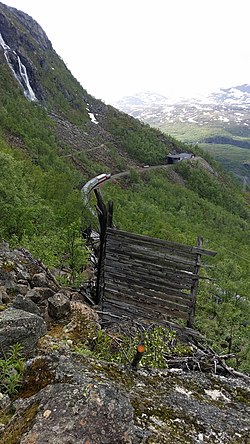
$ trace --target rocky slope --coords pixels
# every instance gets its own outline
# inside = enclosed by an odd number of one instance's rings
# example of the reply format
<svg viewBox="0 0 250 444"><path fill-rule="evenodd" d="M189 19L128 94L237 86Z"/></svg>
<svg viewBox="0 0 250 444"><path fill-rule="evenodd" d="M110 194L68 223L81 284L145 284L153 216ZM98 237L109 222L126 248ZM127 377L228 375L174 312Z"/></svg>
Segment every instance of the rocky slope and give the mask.
<svg viewBox="0 0 250 444"><path fill-rule="evenodd" d="M93 323L100 328L97 313L84 303L84 292L60 288L54 276L26 250L12 250L4 242L0 246L1 278L0 351L6 356L10 347L17 341L24 347L25 355L23 376L17 392L9 396L4 390L0 394L0 444L43 444L47 442L52 444L81 442L95 444L157 444L188 443L239 444L248 443L250 439L249 409L250 393L248 376L239 378L227 373L223 376L213 365L213 370L202 372L197 354L197 366L185 364L181 369L178 365L178 359L172 363L171 369L149 369L144 367L143 359L138 370L132 370L129 365L121 365L101 360L91 354L83 356L78 346L87 340L94 342Z"/></svg>

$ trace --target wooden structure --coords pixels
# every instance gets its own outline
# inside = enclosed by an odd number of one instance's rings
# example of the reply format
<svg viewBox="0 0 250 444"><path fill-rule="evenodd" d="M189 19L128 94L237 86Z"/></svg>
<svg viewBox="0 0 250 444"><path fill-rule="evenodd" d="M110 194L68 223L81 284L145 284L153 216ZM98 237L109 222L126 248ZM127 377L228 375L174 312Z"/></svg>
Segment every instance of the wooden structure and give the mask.
<svg viewBox="0 0 250 444"><path fill-rule="evenodd" d="M216 252L208 250L202 248L202 238L198 239L197 245L193 247L177 243L121 231L112 227L113 206L111 202L106 207L98 190L95 190L98 205L97 207L100 225L100 252L97 283L96 302L102 305L103 319L108 320L115 317L115 321L126 318L137 320L142 319L155 323L179 319L186 321L187 327L193 327L197 287L199 278L199 270L202 265L201 255L215 256Z"/></svg>
<svg viewBox="0 0 250 444"><path fill-rule="evenodd" d="M188 327L193 327L196 294L199 276L198 272L201 265L201 254L213 256L217 253L202 248L200 238L196 247L185 245L130 233L114 229L107 228L104 252L104 259L100 292L103 312L110 313L120 316L127 316L134 319L143 318L154 322L175 319L181 319L186 321Z"/></svg>

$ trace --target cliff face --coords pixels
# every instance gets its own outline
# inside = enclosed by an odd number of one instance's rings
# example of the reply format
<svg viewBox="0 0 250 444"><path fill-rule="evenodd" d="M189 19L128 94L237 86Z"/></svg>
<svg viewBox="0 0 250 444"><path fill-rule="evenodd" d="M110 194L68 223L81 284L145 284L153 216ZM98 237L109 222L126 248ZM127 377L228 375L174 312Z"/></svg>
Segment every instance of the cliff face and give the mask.
<svg viewBox="0 0 250 444"><path fill-rule="evenodd" d="M27 71L27 75L31 87L37 99L41 100L45 97L45 93L39 80L39 71L36 65L35 61L41 64L43 59L39 54L40 50L48 51L52 51L52 46L49 40L39 24L26 14L14 8L12 8L0 3L0 32L3 40L6 46L9 47L8 53L12 58L10 56L9 64L13 71L13 74L18 72L18 66L15 65L13 58L13 54L17 55Z"/></svg>
<svg viewBox="0 0 250 444"><path fill-rule="evenodd" d="M23 48L30 51L35 50L35 42L33 47L29 39L32 38L39 45L41 49L46 50L52 50L52 45L50 41L44 31L38 23L31 17L27 14L12 7L7 6L0 2L0 4L2 11L0 15L1 19L0 23L3 34L13 47L15 46L15 51L23 46ZM19 25L15 27L15 21Z"/></svg>

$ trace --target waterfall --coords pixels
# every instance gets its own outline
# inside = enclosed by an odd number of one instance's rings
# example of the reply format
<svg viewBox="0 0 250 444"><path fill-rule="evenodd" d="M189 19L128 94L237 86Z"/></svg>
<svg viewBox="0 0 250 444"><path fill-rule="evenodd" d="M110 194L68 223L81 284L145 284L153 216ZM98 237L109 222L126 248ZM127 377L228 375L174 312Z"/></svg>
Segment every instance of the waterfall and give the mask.
<svg viewBox="0 0 250 444"><path fill-rule="evenodd" d="M10 68L16 79L22 87L24 91L24 93L27 99L31 101L37 101L37 99L33 90L30 84L26 68L15 51L10 48L5 42L0 32L0 45L2 46L7 63Z"/></svg>

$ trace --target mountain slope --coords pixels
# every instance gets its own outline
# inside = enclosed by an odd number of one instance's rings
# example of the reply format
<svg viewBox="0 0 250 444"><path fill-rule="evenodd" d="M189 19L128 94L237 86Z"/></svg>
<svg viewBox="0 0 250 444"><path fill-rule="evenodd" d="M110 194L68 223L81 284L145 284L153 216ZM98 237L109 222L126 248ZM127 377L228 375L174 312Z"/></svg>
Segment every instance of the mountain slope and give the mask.
<svg viewBox="0 0 250 444"><path fill-rule="evenodd" d="M88 179L100 173L130 170L131 175L106 185L103 189L104 199L113 199L115 224L123 229L190 244L195 244L198 236L202 235L206 245L219 252L212 268L208 263L207 270L217 281L203 286L196 324L216 342L218 337L230 340L232 350L239 348L241 356L237 365L246 368L250 366L249 350L247 344L248 330L243 328L249 308L248 304L250 264L249 252L250 238L249 197L247 193L243 194L235 182L205 153L197 147L188 146L124 113L95 99L76 80L56 53L48 39L37 23L27 15L0 3L0 117L0 208L1 214L0 237L13 244L28 248L48 265L72 272L74 279L83 280L82 269L89 259L80 230L92 225L97 229L97 220L83 204L80 189ZM140 174L136 168L145 164L158 165L165 162L166 155L174 150L180 152L186 150L193 151L196 155L194 160L177 164L163 170L154 169Z"/></svg>

